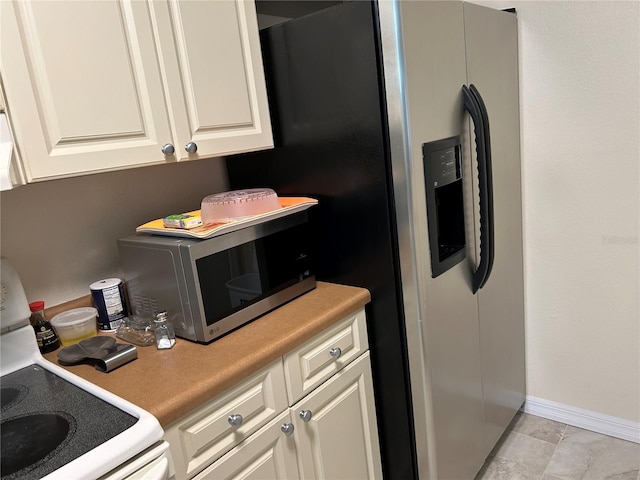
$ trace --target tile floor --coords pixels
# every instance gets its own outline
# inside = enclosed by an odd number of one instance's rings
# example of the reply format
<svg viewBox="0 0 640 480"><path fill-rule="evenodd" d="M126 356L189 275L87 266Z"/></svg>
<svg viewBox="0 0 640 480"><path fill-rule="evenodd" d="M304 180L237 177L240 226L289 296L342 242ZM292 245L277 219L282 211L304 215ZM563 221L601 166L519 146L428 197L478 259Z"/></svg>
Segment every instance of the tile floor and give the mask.
<svg viewBox="0 0 640 480"><path fill-rule="evenodd" d="M490 455L475 480L640 480L640 445L524 413L518 413L508 429Z"/></svg>

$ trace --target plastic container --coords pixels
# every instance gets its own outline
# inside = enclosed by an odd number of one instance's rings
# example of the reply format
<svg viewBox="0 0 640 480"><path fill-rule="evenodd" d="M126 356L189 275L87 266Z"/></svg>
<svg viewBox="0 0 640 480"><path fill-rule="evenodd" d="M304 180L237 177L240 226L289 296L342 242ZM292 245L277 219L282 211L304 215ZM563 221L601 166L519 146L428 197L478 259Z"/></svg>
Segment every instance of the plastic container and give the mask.
<svg viewBox="0 0 640 480"><path fill-rule="evenodd" d="M58 335L62 344L66 346L75 344L87 338L97 335L97 310L92 307L82 307L69 310L61 313L53 317L50 322Z"/></svg>
<svg viewBox="0 0 640 480"><path fill-rule="evenodd" d="M248 273L229 280L226 284L232 308L250 301L262 294L260 278L258 273Z"/></svg>
<svg viewBox="0 0 640 480"><path fill-rule="evenodd" d="M226 223L234 220L240 218L262 214L282 208L278 200L276 193L271 189L265 188L255 189L239 190L219 193L205 197L201 203L201 219L204 224Z"/></svg>

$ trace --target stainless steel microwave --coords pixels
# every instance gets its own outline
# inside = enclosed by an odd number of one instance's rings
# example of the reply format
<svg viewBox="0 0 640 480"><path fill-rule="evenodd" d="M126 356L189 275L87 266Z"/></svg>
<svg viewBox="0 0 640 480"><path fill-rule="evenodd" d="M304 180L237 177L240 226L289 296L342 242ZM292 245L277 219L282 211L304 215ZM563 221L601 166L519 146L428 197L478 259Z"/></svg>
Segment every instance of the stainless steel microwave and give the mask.
<svg viewBox="0 0 640 480"><path fill-rule="evenodd" d="M312 245L307 213L303 211L205 240L151 235L137 235L119 239L118 246L126 283L131 313L135 315L151 316L160 311L166 310L178 336L202 343L207 343L314 288L316 284L314 275Z"/></svg>

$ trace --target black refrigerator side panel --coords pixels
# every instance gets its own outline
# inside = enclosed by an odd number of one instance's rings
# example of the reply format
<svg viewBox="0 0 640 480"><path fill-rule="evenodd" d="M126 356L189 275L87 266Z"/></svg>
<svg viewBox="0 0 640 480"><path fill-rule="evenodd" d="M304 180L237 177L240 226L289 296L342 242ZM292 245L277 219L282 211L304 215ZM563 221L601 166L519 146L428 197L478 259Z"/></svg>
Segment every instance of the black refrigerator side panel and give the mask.
<svg viewBox="0 0 640 480"><path fill-rule="evenodd" d="M371 292L372 302L367 309L369 337L384 478L408 479L417 477L413 433L413 422L399 271L385 116L381 102L382 94L379 78L378 40L374 7L370 2L348 2L338 6L264 30L261 37L276 146L275 150L226 158L231 189L263 186L273 188L280 195L298 195L316 197L320 204L309 211L316 241L318 280L365 287Z"/></svg>

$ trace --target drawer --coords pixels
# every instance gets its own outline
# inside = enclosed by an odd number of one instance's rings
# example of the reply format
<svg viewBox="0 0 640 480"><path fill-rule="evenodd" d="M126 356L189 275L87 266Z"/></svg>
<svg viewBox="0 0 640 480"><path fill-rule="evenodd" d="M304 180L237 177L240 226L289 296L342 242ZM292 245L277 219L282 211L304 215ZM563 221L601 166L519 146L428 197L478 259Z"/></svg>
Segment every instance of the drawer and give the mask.
<svg viewBox="0 0 640 480"><path fill-rule="evenodd" d="M298 469L294 435L288 436L283 433L281 428L282 424L292 424L291 412L287 410L270 422L256 433L233 449L196 476L193 480L239 480L296 479L300 478Z"/></svg>
<svg viewBox="0 0 640 480"><path fill-rule="evenodd" d="M284 357L284 364L289 404L292 405L320 384L347 365L368 349L368 342L366 330L366 320L364 308L350 315L325 331L318 335Z"/></svg>
<svg viewBox="0 0 640 480"><path fill-rule="evenodd" d="M282 360L278 361L223 393L192 413L180 419L166 429L165 438L170 444L176 467L176 478L190 478L288 408ZM237 425L231 425L230 416L237 416Z"/></svg>

